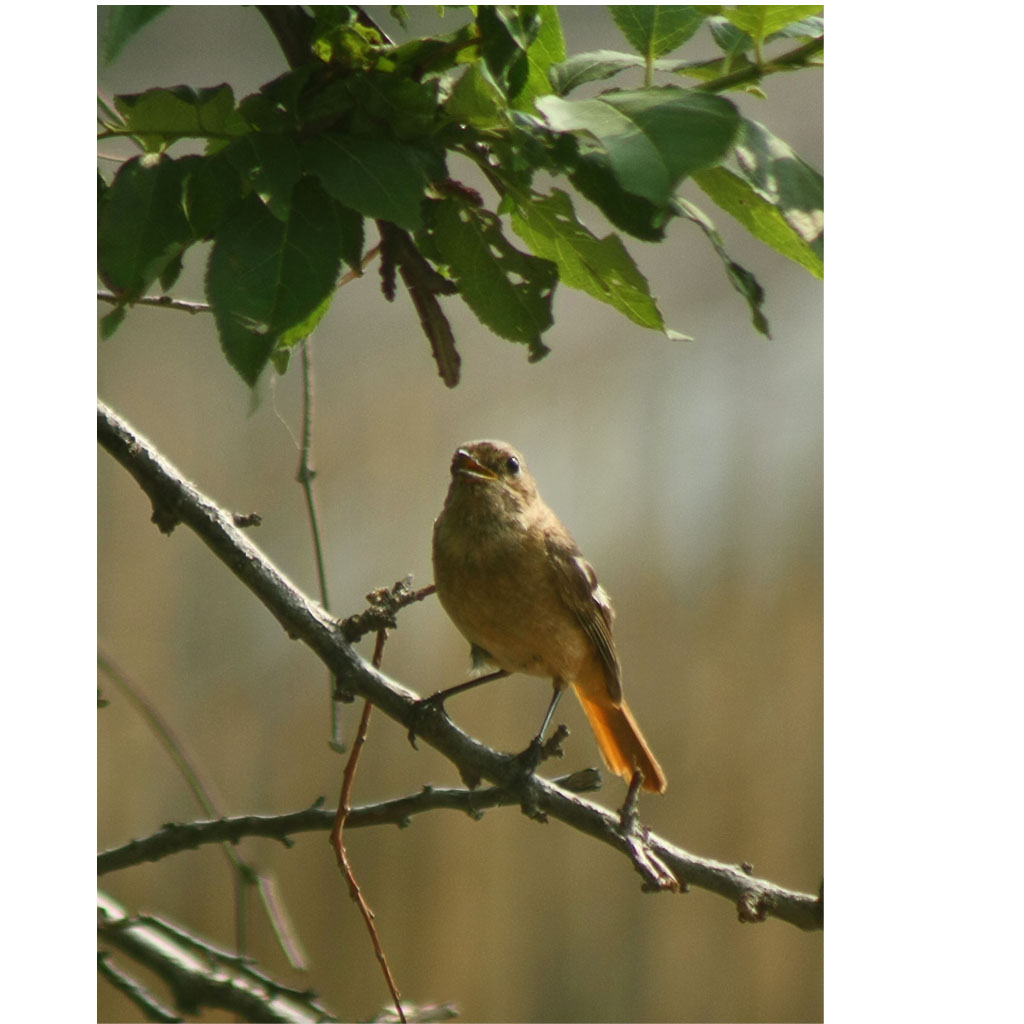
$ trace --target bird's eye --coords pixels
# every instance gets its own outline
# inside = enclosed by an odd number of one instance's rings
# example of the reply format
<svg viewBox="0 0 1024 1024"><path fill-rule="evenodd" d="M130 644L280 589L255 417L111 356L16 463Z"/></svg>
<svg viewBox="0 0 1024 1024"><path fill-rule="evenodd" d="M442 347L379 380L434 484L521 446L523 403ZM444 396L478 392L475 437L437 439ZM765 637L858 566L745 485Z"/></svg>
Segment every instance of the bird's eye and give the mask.
<svg viewBox="0 0 1024 1024"><path fill-rule="evenodd" d="M514 456L510 456L506 462L506 468L510 475L517 475L520 470L520 464L518 459Z"/></svg>

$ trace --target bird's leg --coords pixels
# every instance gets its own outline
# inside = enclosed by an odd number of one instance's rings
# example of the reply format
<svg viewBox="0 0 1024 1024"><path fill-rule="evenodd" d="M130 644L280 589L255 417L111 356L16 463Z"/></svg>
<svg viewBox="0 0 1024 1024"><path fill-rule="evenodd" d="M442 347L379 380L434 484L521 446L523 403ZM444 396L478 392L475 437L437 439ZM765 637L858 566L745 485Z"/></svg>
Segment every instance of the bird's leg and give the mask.
<svg viewBox="0 0 1024 1024"><path fill-rule="evenodd" d="M414 718L407 735L410 743L415 747L415 741L418 723L422 714L431 710L439 710L444 712L444 702L450 697L504 677L510 674L505 670L499 669L487 674L439 691L416 702L414 710Z"/></svg>
<svg viewBox="0 0 1024 1024"><path fill-rule="evenodd" d="M552 698L539 731L526 749L516 757L526 773L534 772L543 759L544 751L544 736L551 721L565 688L559 681L555 679ZM557 741L558 737L553 738Z"/></svg>

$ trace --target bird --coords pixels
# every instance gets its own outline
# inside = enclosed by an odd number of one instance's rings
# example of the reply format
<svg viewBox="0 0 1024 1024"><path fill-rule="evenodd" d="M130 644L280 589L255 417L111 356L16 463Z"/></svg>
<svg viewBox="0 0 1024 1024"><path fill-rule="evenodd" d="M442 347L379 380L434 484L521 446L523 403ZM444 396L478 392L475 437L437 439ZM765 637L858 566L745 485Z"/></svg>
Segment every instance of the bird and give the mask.
<svg viewBox="0 0 1024 1024"><path fill-rule="evenodd" d="M537 740L541 740L563 691L571 686L581 703L608 769L633 783L639 770L644 790L663 794L668 782L623 697L620 664L612 637L613 608L608 596L568 530L541 497L523 455L504 440L478 440L459 445L452 458L450 485L442 509L433 526L432 555L436 595L448 616L470 645L475 664L497 666L495 676L517 673L552 679L554 693Z"/></svg>

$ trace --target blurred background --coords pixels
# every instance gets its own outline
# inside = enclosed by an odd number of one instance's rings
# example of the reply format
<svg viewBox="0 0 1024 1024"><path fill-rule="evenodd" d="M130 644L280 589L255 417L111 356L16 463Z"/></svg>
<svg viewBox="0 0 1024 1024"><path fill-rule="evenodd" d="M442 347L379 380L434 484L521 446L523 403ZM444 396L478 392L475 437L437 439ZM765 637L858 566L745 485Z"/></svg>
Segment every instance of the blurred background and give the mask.
<svg viewBox="0 0 1024 1024"><path fill-rule="evenodd" d="M684 193L713 217L731 252L765 286L773 340L761 338L699 229L676 220L665 244L626 243L657 294L667 324L696 340L679 343L640 328L580 292L558 289L548 358L529 365L525 348L494 338L457 299L445 301L464 363L458 388L443 387L407 294L383 300L376 267L343 289L313 339L316 408L314 457L332 610L341 617L362 609L366 592L412 573L416 587L431 582L430 532L447 488L450 455L459 442L481 437L505 438L524 452L545 498L572 531L617 606L616 637L629 703L670 779L667 795L642 801L643 822L691 852L728 862L750 861L759 877L814 893L822 878L822 286L802 269L755 242L690 185ZM417 1003L453 1001L464 1019L483 1021L802 1021L822 1019L822 937L779 922L740 926L730 903L709 893L649 896L623 857L557 823L541 826L508 808L475 821L449 811L420 816L409 827L354 830L347 844L403 996ZM98 455L98 645L157 707L203 772L224 814L288 812L337 797L344 760L329 749L328 683L324 670L184 527L165 538L151 525L149 501L102 450ZM210 318L138 307L98 353L99 394L222 507L263 516L251 539L307 594L316 594L312 550L297 472L301 401L299 364L252 396L223 359ZM242 853L273 874L310 959L308 974L290 971L262 914L254 912L249 949L276 978L314 990L343 1019L369 1019L389 1000L367 936L322 834L306 834L289 850L271 841L248 840ZM105 96L157 86L231 84L239 99L287 68L277 45L254 7L175 7L140 33L98 81ZM201 815L170 759L127 700L101 675L108 706L98 716L98 844L103 849ZM233 943L233 887L220 850L210 847L104 877L102 886L132 911L159 913L224 945ZM385 651L383 671L424 695L465 679L469 651L434 599L404 610ZM454 768L424 745L413 751L400 727L375 715L354 793L356 805L460 781ZM449 710L462 727L501 750L521 750L538 725L550 695L546 682L518 676L456 699ZM730 93L746 115L764 123L815 167L822 168L822 76L807 71L766 81L767 101ZM561 7L568 52L628 48L604 7ZM601 763L581 709L567 698L557 716L571 729L565 760L544 766L548 775ZM100 982L98 1020L136 1020L135 1006ZM180 298L203 299L201 247L172 291ZM411 8L410 35L444 31L432 7ZM597 801L618 808L625 788L608 775ZM367 9L395 39L407 36L381 7ZM598 235L609 226L580 200L579 214ZM359 717L357 704L346 710L348 739Z"/></svg>

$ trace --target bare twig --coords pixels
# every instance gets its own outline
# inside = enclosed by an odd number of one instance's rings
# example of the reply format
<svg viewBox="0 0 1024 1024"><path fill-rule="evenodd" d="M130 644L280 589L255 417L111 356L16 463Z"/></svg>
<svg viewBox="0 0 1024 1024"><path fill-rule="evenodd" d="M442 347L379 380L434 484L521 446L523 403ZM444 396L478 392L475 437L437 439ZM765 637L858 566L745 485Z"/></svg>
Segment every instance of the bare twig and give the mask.
<svg viewBox="0 0 1024 1024"><path fill-rule="evenodd" d="M131 305L141 305L173 309L194 314L212 312L211 306L205 303L176 299L166 295L158 296L143 296L133 300ZM116 305L122 301L111 291L99 290L97 294L97 300Z"/></svg>
<svg viewBox="0 0 1024 1024"><path fill-rule="evenodd" d="M113 986L138 1006L147 1020L161 1022L181 1022L183 1018L162 1005L143 985L116 966L107 951L101 950L98 954L98 971L101 976L106 978Z"/></svg>
<svg viewBox="0 0 1024 1024"><path fill-rule="evenodd" d="M344 829L351 807L350 801L359 759L366 740L373 705L367 700L364 704L360 722L350 755L343 772L343 779L336 816L329 837L329 841L348 886L350 895L359 908L369 933L376 957L383 973L394 1003L397 1015L402 1024L407 1024L398 989L375 924L374 915L358 883L344 843ZM377 635L372 663L375 668L379 669L387 636L387 629L379 629Z"/></svg>
<svg viewBox="0 0 1024 1024"><path fill-rule="evenodd" d="M231 518L187 481L144 439L101 402L98 406L98 434L101 445L130 472L153 503L158 526L169 532L178 521L185 523L263 603L290 637L299 638L350 688L407 729L415 725L417 736L441 752L465 774L485 778L515 792L521 801L622 852L632 863L635 851L621 830L618 816L533 774L522 773L516 757L493 750L470 736L443 715L419 715L416 695L368 664L355 652L329 614L302 595L248 538L232 524ZM746 874L738 867L695 856L652 833L644 835L643 843L664 863L676 878L724 896L741 908L755 907L759 915L772 916L811 931L823 928L823 902L815 895L792 891Z"/></svg>
<svg viewBox="0 0 1024 1024"><path fill-rule="evenodd" d="M288 988L256 969L246 958L233 955L157 917L129 915L125 908L103 893L98 894L98 930L100 939L155 972L171 988L177 1008L186 1014L197 1015L203 1007L225 1009L240 1016L243 1020L313 1022L335 1020L311 993Z"/></svg>
<svg viewBox="0 0 1024 1024"><path fill-rule="evenodd" d="M290 836L308 832L330 830L336 819L336 811L325 808L322 799L308 809L281 815L245 815L215 820L166 825L152 835L100 853L97 859L98 875L157 860L211 843L236 842L247 837L272 838L291 846ZM347 829L382 825L409 826L416 815L439 810L454 810L479 820L487 809L519 803L516 794L497 786L473 790L462 788L439 788L427 786L419 793L378 803L352 808L345 823ZM600 788L601 778L597 769L589 768L554 780L554 784L569 792L587 792Z"/></svg>

